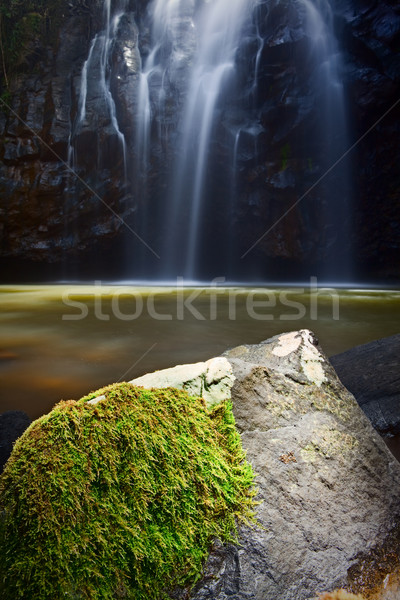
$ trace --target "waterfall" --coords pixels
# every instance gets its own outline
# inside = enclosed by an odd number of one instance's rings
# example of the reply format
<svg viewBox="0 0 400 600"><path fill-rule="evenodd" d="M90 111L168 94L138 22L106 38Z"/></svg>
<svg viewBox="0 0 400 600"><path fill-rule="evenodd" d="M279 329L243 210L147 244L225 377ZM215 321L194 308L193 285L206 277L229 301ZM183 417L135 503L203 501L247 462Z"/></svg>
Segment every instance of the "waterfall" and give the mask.
<svg viewBox="0 0 400 600"><path fill-rule="evenodd" d="M258 0L214 0L210 2L195 2L191 0L155 0L150 4L149 15L152 41L140 78L137 120L136 170L141 192L145 191L151 151L157 145L163 148L166 98L178 97L179 117L175 123L173 156L164 200L166 208L162 222L166 224L160 277L184 276L190 279L198 277L207 254L209 263L213 261L211 247L215 245L215 257L227 272L231 266L237 234L231 221L238 201L238 184L239 153L250 153L259 161L259 140L264 131L252 106L257 104L261 61L265 43L261 30ZM304 13L303 29L309 41L309 59L312 64L314 95L318 100L317 112L319 117L315 143L321 150L320 163L322 171L327 171L342 155L348 146L343 84L340 75L340 56L333 30L333 18L328 0L299 0L294 4ZM335 251L345 247L350 233L346 210L350 193L348 164L344 160L338 177L337 172L325 177L321 212L325 235L321 254L326 254L324 276L329 277L335 272L344 278L350 262L348 255L342 259L343 266L339 270ZM252 66L244 91L235 87L238 72L237 52L244 35L252 35L253 56L248 58ZM210 174L218 158L215 141L223 135L231 136L231 162L221 166L222 192L216 192ZM226 107L242 95L250 113L235 124L235 117L227 126ZM213 196L218 193L218 209L226 214L226 231L217 230L212 214L215 202ZM221 238L219 244L211 240L217 234ZM246 146L242 151L242 138ZM228 126L228 132L221 129Z"/></svg>
<svg viewBox="0 0 400 600"><path fill-rule="evenodd" d="M113 127L117 134L123 151L124 163L124 179L126 180L127 165L126 144L124 135L120 129L116 114L116 106L110 89L109 62L110 55L114 38L115 38L119 23L124 11L122 10L118 12L111 18L111 0L106 0L105 4L106 22L105 34L101 39L102 48L101 57L101 67L100 71L101 75L100 84L103 90L104 96L106 100L110 115L111 120Z"/></svg>
<svg viewBox="0 0 400 600"><path fill-rule="evenodd" d="M94 49L98 39L98 34L93 39L90 46L88 57L84 63L82 70L81 76L80 93L78 107L78 124L80 125L84 122L86 114L86 104L88 79L88 70L91 63Z"/></svg>
<svg viewBox="0 0 400 600"><path fill-rule="evenodd" d="M206 182L214 131L224 101L223 94L234 84L235 70L235 54L239 43L241 30L251 14L250 7L257 0L214 0L210 2L196 2L192 0L154 0L149 7L149 14L152 43L147 57L144 61L139 86L136 122L136 171L139 175L142 193L146 186L146 176L149 164L150 148L157 144L163 149L163 138L168 130L167 100L173 96L178 97L179 116L172 133L175 139L174 152L166 197L167 208L163 220L167 224L168 240L164 242L162 277L181 275L191 278L198 276L198 268L206 231L201 224L205 211L207 188ZM152 132L152 125L157 122L157 141Z"/></svg>
<svg viewBox="0 0 400 600"><path fill-rule="evenodd" d="M315 250L324 265L326 279L337 274L343 279L350 275L351 260L348 240L350 236L348 209L351 192L349 161L341 161L340 173L330 168L349 148L341 59L334 33L332 11L328 0L295 0L291 3L261 0L151 0L146 9L132 12L129 0L104 0L103 25L92 40L82 67L76 115L69 146L69 162L80 163L79 148L73 141L88 129L89 119L96 119L117 137L123 158L125 180L122 186L135 201L133 227L138 236L153 245L161 260L156 266L145 245L138 245L134 252L134 273L145 277L200 279L203 273L223 274L234 278L240 269L247 277L247 268L241 260L244 251L278 221L290 202L295 204L304 183L304 164L314 163L317 178L323 175L314 204L318 207L318 218L306 214L295 234L302 241L312 227L321 229L319 246ZM316 118L306 131L307 140L302 143L309 154L292 158L297 165L286 171L290 146L286 133L274 135L276 129L286 130L279 122L280 110L296 107L296 93L312 105ZM138 19L142 38L129 47L129 52L137 51L137 65L128 72L118 68L118 55L113 50L128 43L126 20ZM279 257L295 252L297 242L285 244L283 228L254 261L254 274L272 247ZM301 76L293 72L301 60L293 60L294 44L301 40L306 65L300 65ZM238 241L248 214L253 220L252 230L240 249ZM270 109L277 115L272 127L264 117ZM308 109L304 104L298 110L296 126ZM121 103L121 88L126 101Z"/></svg>
<svg viewBox="0 0 400 600"><path fill-rule="evenodd" d="M260 18L256 18L255 25L255 31L256 51L254 63L254 73L252 79L252 83L249 90L249 97L254 98L257 92L257 82L259 74L259 70L262 52L264 48L264 40L260 32L259 19Z"/></svg>
<svg viewBox="0 0 400 600"><path fill-rule="evenodd" d="M136 125L136 141L135 145L136 163L136 171L139 175L142 184L145 183L146 176L149 165L149 158L151 139L151 128L152 122L156 117L159 124L158 143L162 143L162 123L164 119L165 85L165 80L174 78L175 59L180 54L185 55L186 33L188 28L193 24L189 15L193 10L192 2L183 0L154 0L149 6L149 16L151 23L151 46L148 55L143 62L142 70L140 74L138 92L137 113L135 117Z"/></svg>
<svg viewBox="0 0 400 600"><path fill-rule="evenodd" d="M205 233L199 229L198 224L201 220L210 148L214 126L219 113L219 102L222 93L229 91L229 85L235 74L235 53L238 46L244 19L249 16L249 0L216 0L204 6L203 10L195 24L198 44L189 85L182 132L181 153L176 168L176 179L174 189L173 213L176 215L189 208L190 215L187 225L187 234L185 276L190 277L197 271L197 262L202 245L201 235ZM191 174L188 182L187 173Z"/></svg>

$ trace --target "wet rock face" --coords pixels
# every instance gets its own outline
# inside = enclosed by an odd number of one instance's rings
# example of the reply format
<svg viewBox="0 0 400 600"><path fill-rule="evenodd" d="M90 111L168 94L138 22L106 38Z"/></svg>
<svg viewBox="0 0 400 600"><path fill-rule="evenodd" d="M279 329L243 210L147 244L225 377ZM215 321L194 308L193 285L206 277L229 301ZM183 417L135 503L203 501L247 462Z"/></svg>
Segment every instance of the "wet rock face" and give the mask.
<svg viewBox="0 0 400 600"><path fill-rule="evenodd" d="M316 135L315 128L324 121L319 93L313 84L316 68L310 57L310 44L301 3L270 2L261 4L259 11L259 33L263 40L255 102L255 118L263 127L257 132L258 158L243 144L243 154L238 156L243 175L237 217L248 225L240 228L240 236L247 248L273 225L271 231L258 243L255 252L267 258L297 259L299 265L308 263L318 271L318 260L349 260L352 254L356 271L377 277L394 276L399 255L398 202L399 176L395 166L399 159L397 126L400 106L393 110L375 127L374 125L398 98L399 63L396 57L400 31L399 10L393 2L376 3L372 1L354 3L346 0L332 0L333 24L342 58L340 68L347 104L348 139L341 148L347 149L370 128L374 128L357 146L349 156L347 166L349 177L346 202L350 210L341 219L347 222L347 232L336 224L327 203L338 209L343 188L343 162L319 185L313 186L335 160L325 161L326 149ZM274 225L289 208L289 213L278 224ZM325 128L329 128L329 120L325 119Z"/></svg>
<svg viewBox="0 0 400 600"><path fill-rule="evenodd" d="M350 101L351 113L351 124L356 140L372 127L371 132L362 140L354 152L353 161L355 177L355 189L359 191L355 196L354 234L357 253L360 259L361 267L367 265L380 277L397 277L395 264L399 259L399 213L398 192L400 181L397 166L399 161L398 128L400 105L393 107L398 98L398 84L400 77L400 65L397 58L400 35L400 13L398 4L392 1L376 2L369 1L353 3L346 0L335 0L336 28L345 55L346 67L345 73Z"/></svg>
<svg viewBox="0 0 400 600"><path fill-rule="evenodd" d="M344 185L340 168L314 187L329 165L324 141L317 132L324 123L322 91L315 83L316 69L303 1L268 0L258 3L251 22L240 39L236 57L238 72L236 84L227 94L218 119L216 140L212 147L208 180L209 203L202 225L211 240L217 240L228 219L234 233L235 247L246 278L286 266L318 276L324 264L336 264L353 256L357 271L372 277L395 277L400 251L399 185L397 130L399 106L373 127L395 101L400 73L396 53L400 30L400 13L395 2L332 0L333 24L343 59L341 69L348 105L349 143L374 127L351 154L349 183ZM102 36L102 0L84 3L72 0L63 20L56 45L36 49L30 70L12 81L12 107L24 122L11 113L0 112L0 217L1 255L5 257L52 262L74 255L84 262L87 253L106 243L115 253L114 268L117 275L119 248L129 234L122 221L140 232L142 225L146 240L158 249L167 232L164 224L166 188L176 146L193 45L188 33L194 3L188 2L180 23L163 86L166 111L154 115L148 177L143 187L137 154L137 114L140 69L149 52L149 24L146 18L147 1L132 1L116 29L110 61L110 89L118 124L126 142L125 156L101 87L100 65L102 60L100 38L93 48L93 68L88 76L85 120L78 124L82 69L96 34ZM341 197L352 208L333 224ZM211 241L211 269L222 250ZM150 82L150 93L156 98L161 84L154 76ZM227 164L237 171L234 184L226 178ZM235 191L227 213L225 197L230 185ZM263 235L262 239L243 261L239 258ZM69 172L65 163L73 164L79 178ZM151 214L151 227L143 228Z"/></svg>
<svg viewBox="0 0 400 600"><path fill-rule="evenodd" d="M70 253L79 257L86 249L95 247L96 243L116 234L132 207L127 205L124 190L120 185L121 173L121 160L115 150L118 144L108 118L101 106L98 87L89 85L88 114L92 110L91 126L81 133L74 151L80 157L76 162L71 155L70 141L78 109L82 67L88 53L91 40L101 26L103 1L96 0L86 3L76 0L71 3L63 18L56 46L40 48L39 58L31 69L31 74L19 74L11 83L11 111L3 110L0 121L0 193L3 200L0 210L1 228L1 256L46 262L59 262ZM73 174L68 167L72 167L78 175ZM97 93L97 102L92 100Z"/></svg>
<svg viewBox="0 0 400 600"><path fill-rule="evenodd" d="M312 56L312 43L307 31L305 11L301 2L291 3L275 1L262 3L259 8L258 20L251 42L259 35L259 66L256 78L257 87L250 101L253 118L253 129L244 130L239 139L238 162L241 174L236 216L238 222L244 220L248 226L239 229L244 251L267 230L271 231L258 243L254 256L264 256L265 261L269 258L293 259L300 264L314 260L313 256L318 247L322 261L327 249L324 197L320 189L313 191L297 206L292 207L322 173L321 155L323 148L315 135L316 121L322 118L319 114L319 91L313 83L316 69ZM243 70L248 70L248 59L249 49L246 50ZM286 217L281 219L285 211L289 211Z"/></svg>

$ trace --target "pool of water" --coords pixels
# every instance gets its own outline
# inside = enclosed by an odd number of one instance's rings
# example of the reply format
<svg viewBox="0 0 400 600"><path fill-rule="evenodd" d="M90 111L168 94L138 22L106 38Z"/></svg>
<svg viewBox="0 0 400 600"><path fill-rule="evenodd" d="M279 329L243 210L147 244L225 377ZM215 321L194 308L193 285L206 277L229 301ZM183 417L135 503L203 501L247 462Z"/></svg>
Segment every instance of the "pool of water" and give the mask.
<svg viewBox="0 0 400 600"><path fill-rule="evenodd" d="M92 390L113 382L128 380L150 371L211 358L236 345L257 343L279 333L306 328L313 330L328 356L344 351L356 345L400 332L400 290L353 290L343 289L234 287L186 288L181 287L160 288L108 285L63 285L47 286L0 286L0 413L12 409L25 410L33 419L47 412L61 399L77 398Z"/></svg>

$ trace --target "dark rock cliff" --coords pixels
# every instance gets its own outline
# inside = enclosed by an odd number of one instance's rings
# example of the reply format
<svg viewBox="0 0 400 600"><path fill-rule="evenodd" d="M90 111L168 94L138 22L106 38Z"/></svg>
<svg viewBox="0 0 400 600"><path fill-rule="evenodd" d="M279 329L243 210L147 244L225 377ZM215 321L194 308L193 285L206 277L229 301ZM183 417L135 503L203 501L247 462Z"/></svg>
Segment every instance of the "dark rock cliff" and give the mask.
<svg viewBox="0 0 400 600"><path fill-rule="evenodd" d="M303 2L268 0L257 4L251 28L244 33L237 52L238 86L221 114L210 173L213 218L203 217L210 238L207 275L220 275L224 266L217 262L220 273L213 273L215 255L223 254L216 241L228 220L235 237L239 258L263 235L257 246L248 253L235 274L240 278L282 277L283 267L288 278L335 273L362 279L397 279L400 254L399 152L398 135L400 106L391 108L397 99L399 76L400 10L396 2L332 0L334 27L343 59L341 67L348 101L349 145L362 138L346 160L349 178L347 184L339 167L315 186L330 164L316 130L324 121L315 80L315 64L310 57L310 40L306 31ZM32 41L26 68L10 77L10 95L2 93L12 110L0 109L0 255L6 279L21 278L29 265L29 277L120 276L129 273L122 261L127 252L129 230L145 233L146 241L158 251L167 232L164 220L165 185L176 141L175 135L185 83L177 78L168 91L165 132L161 145L156 133L161 123L155 119L147 193L144 199L139 169L130 168L135 162L136 125L135 118L141 62L148 52L149 34L145 16L147 2L128 2L113 41L110 70L110 88L118 122L126 143L125 154L107 108L101 78L101 43L93 43L96 34L102 35L102 0L71 0L61 19L55 42L45 44L38 34ZM235 200L227 214L226 203L219 200L226 194L227 181L220 173L232 156L231 130L240 125L236 161ZM86 115L78 124L81 71L91 49L93 66L87 80ZM136 274L135 262L143 261L139 240L129 246L132 277ZM157 273L149 251L144 273ZM329 265L348 262L354 263L343 270L331 269ZM344 204L352 208L341 216ZM67 169L73 164L76 175Z"/></svg>
<svg viewBox="0 0 400 600"><path fill-rule="evenodd" d="M394 105L399 99L400 63L399 57L400 43L400 8L398 2L387 0L383 2L366 1L350 2L335 0L337 33L346 55L346 77L349 93L354 139L358 140L368 131L368 135L362 139L354 151L355 194L355 219L354 226L357 254L365 277L369 271L398 279L399 275L400 241L399 197L400 191L399 152L400 104Z"/></svg>
<svg viewBox="0 0 400 600"><path fill-rule="evenodd" d="M352 280L398 279L400 213L399 208L399 146L398 142L400 105L393 106L399 99L400 62L398 57L400 37L400 10L397 2L332 0L333 25L342 59L341 72L347 104L348 139L343 143L342 150L355 147L319 185L314 185L335 160L324 163L323 155L326 149L315 135L316 123L323 118L318 89L312 88L316 69L309 56L310 41L305 30L300 3L268 2L261 4L259 21L263 47L260 63L256 112L261 128L259 134L264 153L247 172L241 196L239 218L245 220L247 226L240 229L249 246L287 211L291 211L260 242L255 250L267 260L272 256L298 262L298 268L306 264L318 274L318 263L323 262L329 267L329 262L351 261L348 274ZM343 210L343 193L349 210L338 218L348 222L342 230L335 222L334 212ZM347 190L342 185L344 165L349 175ZM333 125L325 121L325 128Z"/></svg>
<svg viewBox="0 0 400 600"><path fill-rule="evenodd" d="M91 103L92 97L88 97L88 111L93 110L92 126L83 131L79 137L79 148L82 152L76 178L68 169L69 160L68 151L71 132L76 113L82 67L88 53L91 40L102 24L102 0L93 0L89 3L77 0L70 2L61 19L55 44L43 46L40 34L32 40L33 50L27 72L17 73L10 81L10 110L3 106L0 123L1 134L0 147L1 240L1 256L45 263L58 263L70 253L79 258L84 252L118 231L122 222L98 198L102 198L122 219L126 211L123 192L119 188L120 171L118 161L111 160L116 142L107 115L103 114L99 103L94 110ZM95 85L89 86L89 95L95 92Z"/></svg>

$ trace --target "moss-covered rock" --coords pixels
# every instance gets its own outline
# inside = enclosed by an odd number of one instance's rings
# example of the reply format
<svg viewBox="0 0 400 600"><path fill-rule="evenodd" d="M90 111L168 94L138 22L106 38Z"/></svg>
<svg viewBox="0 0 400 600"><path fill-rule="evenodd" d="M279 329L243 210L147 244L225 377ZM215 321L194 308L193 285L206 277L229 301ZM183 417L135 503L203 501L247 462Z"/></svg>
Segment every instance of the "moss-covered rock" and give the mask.
<svg viewBox="0 0 400 600"><path fill-rule="evenodd" d="M130 598L136 600L165 598L175 586L190 586L199 576L212 539L233 540L236 535L236 519L248 519L251 515L254 492L252 488L253 471L245 460L229 402L223 403L209 411L202 400L175 389L147 390L128 384L118 384L98 391L78 401L61 402L49 414L34 422L17 442L0 481L0 501L1 521L0 544L1 561L0 600L38 600ZM106 398L94 405L87 401L100 395Z"/></svg>
<svg viewBox="0 0 400 600"><path fill-rule="evenodd" d="M56 44L59 29L66 9L65 3L59 0L12 0L0 4L0 53L1 57L0 78L0 87L4 86L9 89L10 80L19 72L29 72L32 68L36 68L43 57L44 49L47 44Z"/></svg>

